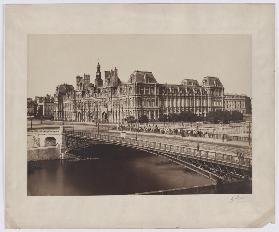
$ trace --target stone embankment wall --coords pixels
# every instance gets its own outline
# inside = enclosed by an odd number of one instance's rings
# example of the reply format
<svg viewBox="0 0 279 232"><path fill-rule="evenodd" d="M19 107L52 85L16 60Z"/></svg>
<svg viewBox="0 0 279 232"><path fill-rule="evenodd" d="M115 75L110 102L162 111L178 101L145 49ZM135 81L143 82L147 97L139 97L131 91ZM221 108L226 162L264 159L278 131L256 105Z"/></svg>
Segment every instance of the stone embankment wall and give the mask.
<svg viewBox="0 0 279 232"><path fill-rule="evenodd" d="M40 148L28 149L27 154L27 160L30 161L46 160L50 160L59 159L60 154L59 149L60 148L54 147L48 147L46 148Z"/></svg>

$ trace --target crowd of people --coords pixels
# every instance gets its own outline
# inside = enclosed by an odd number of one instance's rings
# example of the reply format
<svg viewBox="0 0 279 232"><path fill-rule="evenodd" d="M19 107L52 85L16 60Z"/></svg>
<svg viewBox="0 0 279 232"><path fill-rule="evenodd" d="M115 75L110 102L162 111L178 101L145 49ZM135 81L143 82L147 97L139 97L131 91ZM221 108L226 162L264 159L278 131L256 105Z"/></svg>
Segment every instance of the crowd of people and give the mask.
<svg viewBox="0 0 279 232"><path fill-rule="evenodd" d="M225 134L221 134L213 133L208 131L200 130L197 126L195 129L191 128L170 128L160 127L157 125L146 124L142 125L134 125L120 124L116 129L120 131L130 131L135 132L154 133L158 134L175 135L179 135L182 137L195 137L212 138L225 140L226 139L226 135Z"/></svg>

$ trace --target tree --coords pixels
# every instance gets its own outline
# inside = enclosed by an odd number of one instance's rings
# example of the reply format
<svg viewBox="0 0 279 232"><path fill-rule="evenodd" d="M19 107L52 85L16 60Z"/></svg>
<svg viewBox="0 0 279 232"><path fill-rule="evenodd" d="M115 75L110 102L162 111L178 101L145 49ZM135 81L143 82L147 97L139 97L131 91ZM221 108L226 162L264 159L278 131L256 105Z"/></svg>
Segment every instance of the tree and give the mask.
<svg viewBox="0 0 279 232"><path fill-rule="evenodd" d="M223 113L220 114L222 115L221 120L223 123L229 123L230 119L231 121L231 116L230 112L225 110L226 111L219 111Z"/></svg>
<svg viewBox="0 0 279 232"><path fill-rule="evenodd" d="M220 111L212 111L208 113L205 119L206 119L206 121L213 123L218 123L221 119L221 115Z"/></svg>
<svg viewBox="0 0 279 232"><path fill-rule="evenodd" d="M142 123L148 123L148 121L149 121L147 116L145 115L141 115L139 118L139 122Z"/></svg>
<svg viewBox="0 0 279 232"><path fill-rule="evenodd" d="M240 112L236 111L232 111L231 114L231 121L243 121L243 114Z"/></svg>
<svg viewBox="0 0 279 232"><path fill-rule="evenodd" d="M170 122L175 122L180 121L179 115L175 113L173 113L169 114L169 118L168 116Z"/></svg>
<svg viewBox="0 0 279 232"><path fill-rule="evenodd" d="M133 116L129 116L125 119L127 123L132 123L136 122L135 117Z"/></svg>
<svg viewBox="0 0 279 232"><path fill-rule="evenodd" d="M192 122L197 120L197 117L193 112L189 111L184 111L180 113L179 117L181 121L186 122Z"/></svg>
<svg viewBox="0 0 279 232"><path fill-rule="evenodd" d="M231 121L239 121L243 120L243 116L240 112L236 111L231 112L224 110L226 111L222 111L218 110L219 111L212 111L208 113L205 119L206 119L206 121L214 123L222 122L223 123L229 123Z"/></svg>
<svg viewBox="0 0 279 232"><path fill-rule="evenodd" d="M37 107L37 112L36 117L39 118L43 117L43 106L41 105Z"/></svg>
<svg viewBox="0 0 279 232"><path fill-rule="evenodd" d="M167 122L168 120L168 115L166 114L161 114L158 119L160 122Z"/></svg>

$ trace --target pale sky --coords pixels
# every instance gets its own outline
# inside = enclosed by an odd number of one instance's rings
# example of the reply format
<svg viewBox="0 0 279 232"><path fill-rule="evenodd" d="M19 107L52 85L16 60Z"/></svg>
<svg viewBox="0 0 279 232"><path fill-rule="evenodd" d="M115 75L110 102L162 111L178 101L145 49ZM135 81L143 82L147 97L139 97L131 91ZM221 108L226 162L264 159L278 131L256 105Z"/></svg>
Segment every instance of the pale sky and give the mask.
<svg viewBox="0 0 279 232"><path fill-rule="evenodd" d="M200 84L204 76L215 76L219 77L225 88L225 93L230 93L245 94L251 97L251 77L252 73L251 60L251 37L248 35L30 35L28 41L28 97L40 96L44 96L48 93L53 95L57 85L64 83L72 84L75 88L75 77L84 73L90 74L92 83L94 83L97 62L99 61L101 66L102 76L104 78L104 71L117 67L121 81L127 82L131 73L135 70L152 71L157 81L161 83L179 84L184 79L189 78L198 80Z"/></svg>

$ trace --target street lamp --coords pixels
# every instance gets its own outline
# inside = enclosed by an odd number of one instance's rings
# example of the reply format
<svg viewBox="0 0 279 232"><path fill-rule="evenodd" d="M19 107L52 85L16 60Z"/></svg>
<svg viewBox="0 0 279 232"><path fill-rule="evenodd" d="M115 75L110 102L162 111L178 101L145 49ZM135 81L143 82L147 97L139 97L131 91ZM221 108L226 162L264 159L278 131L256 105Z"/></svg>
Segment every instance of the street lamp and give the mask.
<svg viewBox="0 0 279 232"><path fill-rule="evenodd" d="M248 122L248 141L250 147L251 144L251 122Z"/></svg>
<svg viewBox="0 0 279 232"><path fill-rule="evenodd" d="M136 141L137 139L138 131L139 127L138 120L136 122L137 127L136 130Z"/></svg>
<svg viewBox="0 0 279 232"><path fill-rule="evenodd" d="M64 112L63 110L62 120L62 124L64 127Z"/></svg>
<svg viewBox="0 0 279 232"><path fill-rule="evenodd" d="M99 126L100 122L99 124L99 119L97 119L97 132L99 137Z"/></svg>
<svg viewBox="0 0 279 232"><path fill-rule="evenodd" d="M27 118L30 119L31 125L31 129L33 129L33 123L32 123L34 116L31 116Z"/></svg>

